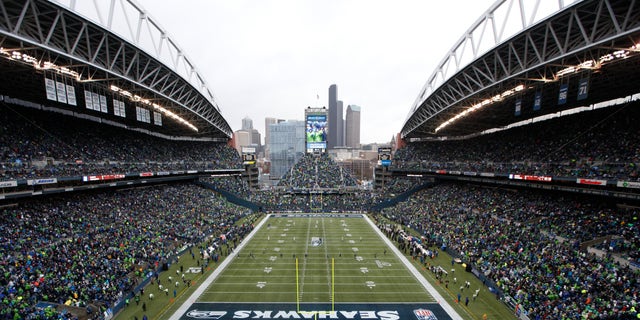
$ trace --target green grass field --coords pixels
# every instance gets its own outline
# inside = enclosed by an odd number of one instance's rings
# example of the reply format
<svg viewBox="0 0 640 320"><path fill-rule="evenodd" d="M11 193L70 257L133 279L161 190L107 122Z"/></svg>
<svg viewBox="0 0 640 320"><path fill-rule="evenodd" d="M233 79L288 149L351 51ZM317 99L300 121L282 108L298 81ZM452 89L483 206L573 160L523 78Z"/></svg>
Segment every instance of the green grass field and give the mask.
<svg viewBox="0 0 640 320"><path fill-rule="evenodd" d="M224 255L218 263L212 263L200 273L187 271L203 261L185 254L165 272L160 275L163 285L172 284L180 275L178 271L182 267L191 286L171 287L167 295L155 285L148 285L139 305L133 303L118 314L115 320L135 320L147 315L150 320L163 319L191 319L195 318L216 319L247 318L278 319L310 318L301 314L265 314L258 311L234 311L240 308L294 310L300 312L313 310L327 312L326 319L433 319L417 316L423 308L436 311L437 319L450 319L451 310L463 319L497 319L515 319L512 312L493 296L481 282L459 265L451 266L451 257L445 252L423 264L399 251L396 243L390 241L378 232L360 215L321 215L292 214L263 217L260 227L229 256ZM437 280L427 268L427 264L457 270L450 278L447 285ZM231 310L222 318L190 314L196 310ZM330 314L342 310L384 310L396 306L400 311L381 311L371 314ZM461 303L476 290L481 294L468 304ZM471 282L471 288L461 292L457 286L467 281ZM148 293L156 294L153 300L147 297ZM146 303L146 311L141 310L141 303ZM456 301L460 292L463 301ZM378 215L371 218L385 219Z"/></svg>
<svg viewBox="0 0 640 320"><path fill-rule="evenodd" d="M330 306L332 302L350 303L363 302L371 303L390 302L433 302L434 298L416 280L365 220L360 217L318 217L306 218L290 215L286 217L271 217L262 228L246 245L233 261L200 297L199 301L234 302L257 302L320 303Z"/></svg>

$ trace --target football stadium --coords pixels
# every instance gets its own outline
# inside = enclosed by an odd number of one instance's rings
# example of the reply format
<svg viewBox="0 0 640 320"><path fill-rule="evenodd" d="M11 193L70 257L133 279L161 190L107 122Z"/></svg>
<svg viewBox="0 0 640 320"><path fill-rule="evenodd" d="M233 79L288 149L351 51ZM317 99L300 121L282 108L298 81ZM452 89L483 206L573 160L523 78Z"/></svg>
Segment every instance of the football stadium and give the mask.
<svg viewBox="0 0 640 320"><path fill-rule="evenodd" d="M453 46L419 93L396 139L373 151L371 185L363 185L362 172L332 156L332 109L300 107L304 149L272 185L262 185L262 161L256 148L235 149L233 132L202 76L177 44L135 0L95 1L0 0L0 189L0 319L154 320L167 319L416 319L640 319L640 4L626 0L555 1L554 12L541 18L535 15L540 1L499 0L484 13ZM129 25L129 37L110 22L120 14L138 21ZM508 36L502 32L506 17L519 19L518 28ZM486 31L495 35L490 41L478 34ZM99 12L95 20L85 10Z"/></svg>

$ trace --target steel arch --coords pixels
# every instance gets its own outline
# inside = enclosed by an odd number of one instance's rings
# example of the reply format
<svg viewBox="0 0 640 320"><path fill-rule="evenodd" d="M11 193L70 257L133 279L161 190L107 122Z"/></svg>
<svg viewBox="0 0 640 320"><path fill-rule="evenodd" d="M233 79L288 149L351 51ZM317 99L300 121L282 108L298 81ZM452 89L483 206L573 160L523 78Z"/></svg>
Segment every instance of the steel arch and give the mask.
<svg viewBox="0 0 640 320"><path fill-rule="evenodd" d="M152 95L154 100L161 100L171 107L171 111L193 123L199 128L198 135L223 135L227 138L231 137L231 128L222 116L213 96L202 77L184 53L159 25L156 21L148 17L147 13L133 0L109 0L108 17L96 23L80 13L75 11L77 2L74 0L66 7L60 2L40 0L3 0L0 4L0 32L2 43L19 42L23 49L38 53L39 57L46 57L52 60L65 61L72 65L84 78L94 82L103 82L107 85L115 84L135 93L145 92ZM136 16L137 23L134 29L127 20L133 38L128 40L113 30L113 22L117 12ZM144 42L155 43L154 50L146 51L143 47ZM92 2L96 12L102 13L96 1L83 1L84 6ZM163 55L172 57L169 64L166 59L162 59ZM142 32L146 28L149 32ZM157 34L157 38L150 37Z"/></svg>
<svg viewBox="0 0 640 320"><path fill-rule="evenodd" d="M518 34L499 44L500 37L495 38L496 45L488 52L480 56L478 51L474 49L473 62L465 66L456 63L455 73L449 78L445 77L446 71L452 62L460 61L458 48L474 44L473 37L474 31L484 29L488 26L495 32L495 13L503 4L512 9L514 3L522 5L522 0L497 1L469 30L456 44L434 72L420 93L401 131L402 138L413 137L423 134L433 134L437 123L461 108L457 105L492 87L498 86L514 79L542 78L550 76L562 67L562 61L569 58L578 59L578 55L595 55L598 50L607 47L615 50L616 40L640 31L640 7L635 1L599 0L577 2L569 6L559 3L561 10L534 25L530 23L534 19L522 13L516 16L521 19L521 28Z"/></svg>

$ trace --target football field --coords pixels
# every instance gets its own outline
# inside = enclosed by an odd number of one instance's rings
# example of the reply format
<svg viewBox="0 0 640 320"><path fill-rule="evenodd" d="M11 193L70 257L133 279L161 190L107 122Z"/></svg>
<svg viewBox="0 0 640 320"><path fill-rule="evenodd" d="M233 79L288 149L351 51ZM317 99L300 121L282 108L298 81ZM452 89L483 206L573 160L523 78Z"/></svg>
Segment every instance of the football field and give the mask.
<svg viewBox="0 0 640 320"><path fill-rule="evenodd" d="M254 230L173 315L171 319L407 319L460 319L459 315L448 305L439 303L445 301L366 216L358 214L281 214L267 216Z"/></svg>

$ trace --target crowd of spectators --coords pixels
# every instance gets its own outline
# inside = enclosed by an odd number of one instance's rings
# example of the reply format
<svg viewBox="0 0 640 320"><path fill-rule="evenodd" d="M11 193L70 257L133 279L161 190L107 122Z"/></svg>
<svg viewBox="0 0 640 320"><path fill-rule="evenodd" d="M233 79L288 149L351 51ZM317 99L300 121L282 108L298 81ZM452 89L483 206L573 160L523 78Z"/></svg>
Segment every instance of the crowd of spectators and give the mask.
<svg viewBox="0 0 640 320"><path fill-rule="evenodd" d="M628 239L630 238L616 237L608 237L601 242L594 244L593 248L601 250L609 254L614 254L617 256L628 259L635 262L635 265L640 268L640 249L637 242L632 239L634 238Z"/></svg>
<svg viewBox="0 0 640 320"><path fill-rule="evenodd" d="M0 107L0 180L53 177L78 176L96 174L114 174L184 170L242 168L242 162L236 150L222 142L170 140L131 130L55 113L2 103Z"/></svg>
<svg viewBox="0 0 640 320"><path fill-rule="evenodd" d="M227 240L243 236L249 229L241 229L233 224L247 214L246 209L230 204L210 190L188 183L178 183L132 189L87 193L79 193L51 198L34 198L2 207L0 217L0 319L45 319L43 312L35 307L40 301L106 310L113 306L141 282L146 275L157 270L182 248L194 245L209 235L227 234ZM102 312L94 312L95 317L100 317Z"/></svg>
<svg viewBox="0 0 640 320"><path fill-rule="evenodd" d="M387 198L392 198L398 195L420 186L425 183L421 177L394 176L391 176L388 181L381 185L378 191L382 197Z"/></svg>
<svg viewBox="0 0 640 320"><path fill-rule="evenodd" d="M307 153L302 156L286 174L279 181L278 186L294 189L307 189L353 187L357 187L357 180L347 171L335 163L328 153L323 153L317 154L311 153Z"/></svg>
<svg viewBox="0 0 640 320"><path fill-rule="evenodd" d="M636 134L640 131L640 102L632 102L625 105L574 114L463 140L452 140L411 143L405 148L394 153L393 166L399 168L504 173L512 173L600 179L637 181L639 177L640 144Z"/></svg>
<svg viewBox="0 0 640 320"><path fill-rule="evenodd" d="M261 190L253 193L252 201L260 206L261 210L265 212L368 212L373 205L380 199L372 192L367 190L353 191L341 193L295 193L283 191L265 190Z"/></svg>
<svg viewBox="0 0 640 320"><path fill-rule="evenodd" d="M640 287L638 271L615 261L614 256L640 264L640 230L638 209L573 196L445 183L415 193L409 200L383 210L384 215L405 227L420 231L428 246L447 251L465 260L521 307L531 318L560 319L621 317L637 306ZM0 319L47 317L34 307L40 301L107 308L117 303L150 272L175 255L178 249L195 244L208 235L225 232L241 236L250 229L236 229L233 224L248 212L230 204L208 190L186 182L143 188L75 194L46 198L31 198L2 206L0 221ZM529 174L638 181L637 165L640 150L636 133L640 131L640 111L636 103L581 113L469 139L412 143L394 154L393 165L398 168ZM0 107L0 180L156 171L243 168L239 154L225 143L196 141L176 141L85 120L2 103ZM240 176L201 178L215 187L253 202L266 212L366 212L375 205L420 185L422 180L393 177L380 193L357 188L357 181L326 154L305 154L282 178L275 189L251 191ZM583 243L603 240L592 245L608 253L603 258L586 252Z"/></svg>
<svg viewBox="0 0 640 320"><path fill-rule="evenodd" d="M346 170L341 167L326 153L317 154L307 153L300 158L289 171L280 180L276 187L267 190L253 191L251 200L255 203L265 212L367 212L378 198L375 194L358 187L356 179Z"/></svg>
<svg viewBox="0 0 640 320"><path fill-rule="evenodd" d="M215 188L219 190L223 190L231 193L241 198L245 199L250 200L251 196L251 191L248 184L240 175L234 176L228 176L206 177L202 177L198 180L209 183Z"/></svg>
<svg viewBox="0 0 640 320"><path fill-rule="evenodd" d="M617 263L611 254L600 257L581 249L581 242L606 235L625 239L636 256L640 250L640 237L639 212L637 208L608 206L596 200L569 196L557 196L529 191L508 190L460 184L442 184L416 193L407 201L383 210L384 215L405 227L419 231L425 239L424 245L434 250L445 250L467 262L491 281L524 312L532 319L619 319L636 315L640 290L640 272L626 264Z"/></svg>

